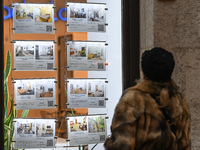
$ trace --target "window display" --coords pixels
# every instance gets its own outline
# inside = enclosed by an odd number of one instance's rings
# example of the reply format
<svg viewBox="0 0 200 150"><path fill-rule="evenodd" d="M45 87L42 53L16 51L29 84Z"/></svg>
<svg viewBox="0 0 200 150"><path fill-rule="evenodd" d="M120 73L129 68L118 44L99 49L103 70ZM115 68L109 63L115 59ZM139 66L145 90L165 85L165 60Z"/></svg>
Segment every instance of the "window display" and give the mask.
<svg viewBox="0 0 200 150"><path fill-rule="evenodd" d="M106 88L105 79L67 79L67 92L68 108L105 108L106 106L106 101L105 103L106 97Z"/></svg>
<svg viewBox="0 0 200 150"><path fill-rule="evenodd" d="M67 67L69 71L76 70L95 71L105 71L106 69L106 46L104 45L108 45L104 42L94 42L76 41L69 41L66 43L67 47L67 61L68 66Z"/></svg>
<svg viewBox="0 0 200 150"><path fill-rule="evenodd" d="M55 50L53 41L14 41L14 66L15 70L25 71L25 70L29 71L34 70L53 70L54 68L55 54Z"/></svg>
<svg viewBox="0 0 200 150"><path fill-rule="evenodd" d="M88 116L71 116L67 118L68 132L69 145L71 146L75 146L88 144L103 143L104 143L105 140L107 135L106 119L106 115L92 115Z"/></svg>
<svg viewBox="0 0 200 150"><path fill-rule="evenodd" d="M106 4L102 4L82 3L77 3L67 2L67 8L68 28L68 32L106 32Z"/></svg>
<svg viewBox="0 0 200 150"><path fill-rule="evenodd" d="M53 34L54 32L53 27L54 29L54 13L53 4L40 4L22 3L13 3L13 13L14 29L14 33L49 33Z"/></svg>
<svg viewBox="0 0 200 150"><path fill-rule="evenodd" d="M14 130L15 132L14 137L15 145L15 149L22 148L54 148L55 146L55 139L54 141L55 135L55 119L30 119L16 118L18 119L14 119Z"/></svg>
<svg viewBox="0 0 200 150"><path fill-rule="evenodd" d="M55 108L55 82L54 84L55 79L17 79L14 84L15 94L15 108L16 110L31 109L38 109L51 108Z"/></svg>
<svg viewBox="0 0 200 150"><path fill-rule="evenodd" d="M65 17L67 21L67 30L63 32L65 40L63 40L62 46L65 47L65 54L61 53L62 49L57 51L56 47L61 48L61 43L56 46L54 41L45 35L40 36L44 38L44 42L39 39L37 35L30 35L34 37L26 38L34 41L19 41L20 37L25 37L25 35L20 36L16 35L12 36L14 45L14 62L12 65L13 70L11 76L14 87L12 93L14 101L15 110L36 109L48 109L55 108L56 119L63 115L63 120L67 115L69 109L72 115L66 118L67 127L64 131L60 131L62 124L59 124L59 130L57 135L62 134L62 138L68 136L69 142L65 143L70 149L78 149L75 146L100 143L104 143L107 135L106 111L99 112L99 115L77 116L82 114L87 115L88 111L84 113L80 113L67 108L101 108L98 110L105 110L107 97L107 75L102 77L100 73L107 74L107 64L108 52L106 49L107 44L106 41L67 41L66 31L71 32L93 32L106 34L106 12L107 8L105 3L88 3L66 2L67 14ZM13 26L14 34L30 34L28 33L54 34L54 10L54 4L27 3L13 3ZM55 119L44 119L46 116L42 119L32 119L16 118L14 121L14 129L15 133L13 141L16 149L29 148L55 148L56 144L55 138ZM98 71L100 77L92 78L86 78L66 79L71 72L70 71L79 71ZM56 96L60 105L65 105L64 113L60 114L60 109L56 103ZM55 87L55 78L58 80L59 84ZM61 55L64 56L62 61L58 61ZM48 71L55 71L50 76ZM67 94L62 98L60 93ZM29 75L34 71L36 72L33 76ZM75 77L75 72L73 74L69 77ZM62 75L64 80L59 80ZM29 79L17 79L26 77ZM60 99L67 100L64 103ZM56 70L55 66L59 68L57 72ZM36 114L29 115L36 117ZM60 37L55 34L55 38ZM22 72L25 76L20 76ZM60 90L63 85L63 91ZM87 33L86 38L82 40L87 40ZM53 41L45 41L49 39ZM76 39L81 40L75 36ZM81 111L84 109L78 109Z"/></svg>

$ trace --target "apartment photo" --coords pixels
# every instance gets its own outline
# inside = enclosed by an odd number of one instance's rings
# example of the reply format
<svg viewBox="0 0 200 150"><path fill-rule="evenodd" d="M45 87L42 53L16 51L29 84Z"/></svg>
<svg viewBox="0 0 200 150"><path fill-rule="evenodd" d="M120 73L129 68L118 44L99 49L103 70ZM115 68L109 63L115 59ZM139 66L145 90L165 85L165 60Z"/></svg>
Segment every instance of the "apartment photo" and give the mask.
<svg viewBox="0 0 200 150"><path fill-rule="evenodd" d="M86 94L86 89L87 85L86 81L82 80L79 80L75 81L70 81L70 94Z"/></svg>
<svg viewBox="0 0 200 150"><path fill-rule="evenodd" d="M34 57L34 46L32 45L17 45L15 48L15 56L18 57Z"/></svg>
<svg viewBox="0 0 200 150"><path fill-rule="evenodd" d="M36 45L35 48L35 59L38 60L53 60L54 56L53 47L53 45Z"/></svg>
<svg viewBox="0 0 200 150"><path fill-rule="evenodd" d="M88 60L104 60L105 58L105 51L103 45L97 45L91 44L93 45L89 45L88 48Z"/></svg>
<svg viewBox="0 0 200 150"><path fill-rule="evenodd" d="M21 123L17 122L17 133L18 135L29 134L35 134L35 123L31 122L27 123Z"/></svg>
<svg viewBox="0 0 200 150"><path fill-rule="evenodd" d="M88 20L87 18L88 21L93 21L104 22L105 17L104 14L105 16L105 11L103 7L92 6L92 4L88 9L88 18L87 16Z"/></svg>
<svg viewBox="0 0 200 150"><path fill-rule="evenodd" d="M39 121L37 121L36 124L36 137L53 137L53 131L54 133L53 125L51 123L43 122L42 123Z"/></svg>
<svg viewBox="0 0 200 150"><path fill-rule="evenodd" d="M88 84L88 97L104 97L104 83L106 82L100 81L89 81Z"/></svg>
<svg viewBox="0 0 200 150"><path fill-rule="evenodd" d="M21 5L16 5L16 19L33 19L34 18L33 15L33 6Z"/></svg>
<svg viewBox="0 0 200 150"><path fill-rule="evenodd" d="M86 11L84 7L81 6L83 5L75 4L73 5L71 5L70 10L70 18L86 18Z"/></svg>
<svg viewBox="0 0 200 150"><path fill-rule="evenodd" d="M16 85L17 87L17 96L28 95L34 95L35 91L34 93L34 83L32 81L28 80L22 80Z"/></svg>
<svg viewBox="0 0 200 150"><path fill-rule="evenodd" d="M70 120L70 132L87 131L87 126L86 117L75 117L71 119Z"/></svg>
<svg viewBox="0 0 200 150"><path fill-rule="evenodd" d="M35 6L35 11L34 9L35 15L35 22L52 22L52 7L48 7L40 6L42 7Z"/></svg>
<svg viewBox="0 0 200 150"><path fill-rule="evenodd" d="M40 82L36 82L36 98L47 97L53 97L53 82L39 81Z"/></svg>

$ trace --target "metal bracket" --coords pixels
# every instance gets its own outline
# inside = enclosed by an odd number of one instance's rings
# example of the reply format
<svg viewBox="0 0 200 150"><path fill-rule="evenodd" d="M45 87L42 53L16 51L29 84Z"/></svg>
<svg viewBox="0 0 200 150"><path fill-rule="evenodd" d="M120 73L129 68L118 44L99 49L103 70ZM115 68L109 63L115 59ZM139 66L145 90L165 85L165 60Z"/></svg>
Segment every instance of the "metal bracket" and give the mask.
<svg viewBox="0 0 200 150"><path fill-rule="evenodd" d="M105 43L105 46L108 46L108 43Z"/></svg>
<svg viewBox="0 0 200 150"><path fill-rule="evenodd" d="M53 70L57 70L57 68L53 68Z"/></svg>
<svg viewBox="0 0 200 150"><path fill-rule="evenodd" d="M65 140L68 142L71 140L67 139Z"/></svg>
<svg viewBox="0 0 200 150"><path fill-rule="evenodd" d="M16 121L12 120L14 121L11 122L18 122Z"/></svg>
<svg viewBox="0 0 200 150"><path fill-rule="evenodd" d="M66 43L66 45L69 45L69 43Z"/></svg>
<svg viewBox="0 0 200 150"><path fill-rule="evenodd" d="M55 6L51 7L54 9L57 7Z"/></svg>
<svg viewBox="0 0 200 150"><path fill-rule="evenodd" d="M12 81L13 84L17 82L16 81Z"/></svg>
<svg viewBox="0 0 200 150"><path fill-rule="evenodd" d="M69 38L64 39L65 41L66 42L67 42Z"/></svg>
<svg viewBox="0 0 200 150"><path fill-rule="evenodd" d="M57 28L53 28L53 30L57 30Z"/></svg>
<svg viewBox="0 0 200 150"><path fill-rule="evenodd" d="M105 8L105 10L108 10L108 8Z"/></svg>
<svg viewBox="0 0 200 150"><path fill-rule="evenodd" d="M9 43L16 43L16 41L12 41Z"/></svg>
<svg viewBox="0 0 200 150"><path fill-rule="evenodd" d="M67 26L69 26L69 24L64 25Z"/></svg>
<svg viewBox="0 0 200 150"><path fill-rule="evenodd" d="M109 119L108 115L106 118L105 116L105 119Z"/></svg>
<svg viewBox="0 0 200 150"><path fill-rule="evenodd" d="M66 66L66 68L71 68L68 66Z"/></svg>
<svg viewBox="0 0 200 150"><path fill-rule="evenodd" d="M10 6L9 4L9 7L13 7L15 6L11 4Z"/></svg>
<svg viewBox="0 0 200 150"><path fill-rule="evenodd" d="M11 30L15 30L15 28L11 28Z"/></svg>
<svg viewBox="0 0 200 150"><path fill-rule="evenodd" d="M12 68L12 70L16 70L16 68Z"/></svg>
<svg viewBox="0 0 200 150"><path fill-rule="evenodd" d="M14 143L17 141L10 141Z"/></svg>
<svg viewBox="0 0 200 150"><path fill-rule="evenodd" d="M57 41L54 41L54 44L57 44Z"/></svg>
<svg viewBox="0 0 200 150"><path fill-rule="evenodd" d="M57 139L59 137L56 136L53 138Z"/></svg>
<svg viewBox="0 0 200 150"><path fill-rule="evenodd" d="M105 98L105 100L108 100L108 98Z"/></svg>
<svg viewBox="0 0 200 150"><path fill-rule="evenodd" d="M58 106L58 104L54 104L54 106Z"/></svg>
<svg viewBox="0 0 200 150"><path fill-rule="evenodd" d="M58 120L55 120L55 123L58 123Z"/></svg>
<svg viewBox="0 0 200 150"><path fill-rule="evenodd" d="M69 7L69 5L67 4L64 5L67 7Z"/></svg>
<svg viewBox="0 0 200 150"><path fill-rule="evenodd" d="M66 118L66 120L69 120L69 118Z"/></svg>
<svg viewBox="0 0 200 150"><path fill-rule="evenodd" d="M105 23L105 26L108 26L108 23Z"/></svg>
<svg viewBox="0 0 200 150"><path fill-rule="evenodd" d="M16 102L15 104L14 102L13 106L17 106Z"/></svg>
<svg viewBox="0 0 200 150"><path fill-rule="evenodd" d="M54 83L58 83L58 81L54 81Z"/></svg>
<svg viewBox="0 0 200 150"><path fill-rule="evenodd" d="M64 104L67 105L69 105L69 103Z"/></svg>
<svg viewBox="0 0 200 150"><path fill-rule="evenodd" d="M105 81L105 83L108 83L108 81Z"/></svg>

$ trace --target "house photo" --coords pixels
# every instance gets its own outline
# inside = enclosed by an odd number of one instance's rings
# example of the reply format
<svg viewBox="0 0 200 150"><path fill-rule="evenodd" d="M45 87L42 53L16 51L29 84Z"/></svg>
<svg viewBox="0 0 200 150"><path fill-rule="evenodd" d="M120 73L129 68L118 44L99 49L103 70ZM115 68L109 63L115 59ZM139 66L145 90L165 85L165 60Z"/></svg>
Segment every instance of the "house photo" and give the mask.
<svg viewBox="0 0 200 150"><path fill-rule="evenodd" d="M99 117L88 117L88 127L89 133L104 132L105 132L105 118L100 116L101 117L97 116Z"/></svg>

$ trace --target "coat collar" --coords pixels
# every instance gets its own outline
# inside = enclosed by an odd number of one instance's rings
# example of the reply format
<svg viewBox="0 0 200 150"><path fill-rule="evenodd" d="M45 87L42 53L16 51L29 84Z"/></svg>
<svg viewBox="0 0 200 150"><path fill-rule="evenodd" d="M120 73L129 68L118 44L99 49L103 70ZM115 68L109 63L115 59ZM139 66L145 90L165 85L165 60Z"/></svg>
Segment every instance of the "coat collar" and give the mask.
<svg viewBox="0 0 200 150"><path fill-rule="evenodd" d="M135 86L131 88L136 89L142 91L146 93L152 94L157 96L160 95L161 90L164 88L168 90L169 92L170 97L172 95L173 95L178 92L178 88L175 83L172 79L170 81L161 83L160 82L156 82L146 79L142 79L140 80L139 80L136 86Z"/></svg>

